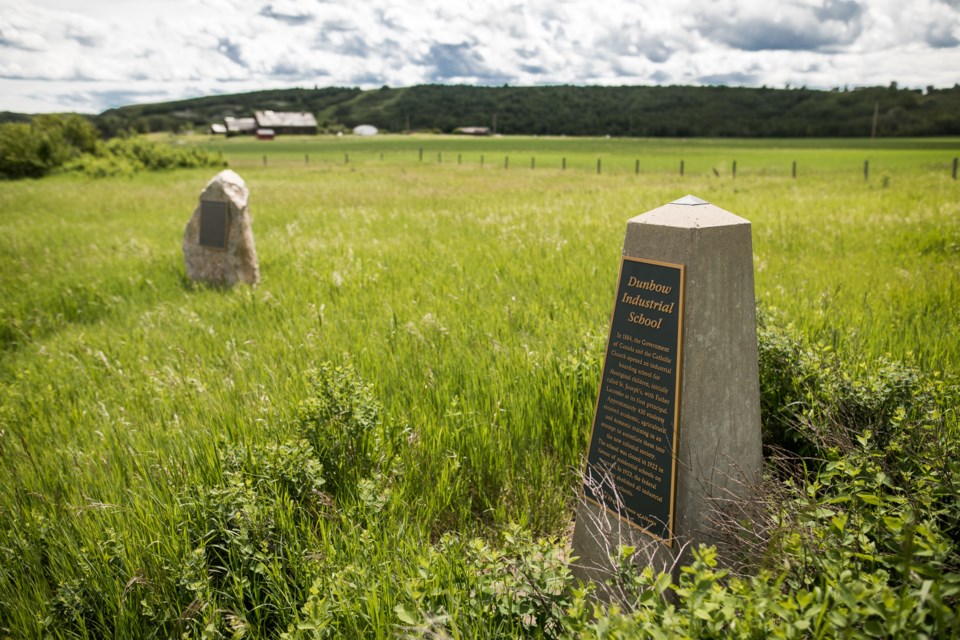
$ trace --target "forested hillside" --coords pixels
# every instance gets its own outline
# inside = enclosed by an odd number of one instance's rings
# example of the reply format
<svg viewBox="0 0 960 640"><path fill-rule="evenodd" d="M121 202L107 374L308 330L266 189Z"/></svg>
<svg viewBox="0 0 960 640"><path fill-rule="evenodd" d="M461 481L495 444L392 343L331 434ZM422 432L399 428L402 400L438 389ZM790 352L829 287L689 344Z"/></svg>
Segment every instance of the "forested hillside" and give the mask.
<svg viewBox="0 0 960 640"><path fill-rule="evenodd" d="M960 88L916 90L898 88L895 83L887 87L829 90L670 86L591 87L571 86L523 87L486 87L431 85L363 91L357 88L290 89L215 96L165 103L127 106L106 111L92 119L107 137L126 131L147 132L204 128L229 116L252 116L254 110L265 109L313 112L324 131L338 131L365 123L393 133L412 130L450 132L461 126L484 126L502 134L704 137L860 137L872 135L875 115L878 136L960 135ZM0 119L13 119L19 114L0 114Z"/></svg>

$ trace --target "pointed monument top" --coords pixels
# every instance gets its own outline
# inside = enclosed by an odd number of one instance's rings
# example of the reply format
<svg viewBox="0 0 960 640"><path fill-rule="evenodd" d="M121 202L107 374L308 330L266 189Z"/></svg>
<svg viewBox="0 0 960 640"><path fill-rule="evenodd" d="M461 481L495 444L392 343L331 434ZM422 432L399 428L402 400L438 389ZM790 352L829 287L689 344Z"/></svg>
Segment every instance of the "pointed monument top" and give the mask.
<svg viewBox="0 0 960 640"><path fill-rule="evenodd" d="M745 224L750 225L748 221L692 195L688 195L670 203L632 218L627 224L652 225L670 227L694 229Z"/></svg>
<svg viewBox="0 0 960 640"><path fill-rule="evenodd" d="M711 203L689 194L685 196L670 203L670 204L691 206L706 205Z"/></svg>

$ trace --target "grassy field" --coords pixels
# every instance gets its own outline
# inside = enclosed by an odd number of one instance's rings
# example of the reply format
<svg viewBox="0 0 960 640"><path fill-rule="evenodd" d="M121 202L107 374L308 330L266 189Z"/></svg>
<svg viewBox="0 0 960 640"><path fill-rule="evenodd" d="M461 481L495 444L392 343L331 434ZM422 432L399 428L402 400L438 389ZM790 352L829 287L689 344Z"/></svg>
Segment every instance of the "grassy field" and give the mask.
<svg viewBox="0 0 960 640"><path fill-rule="evenodd" d="M960 184L949 173L960 141L758 141L490 138L420 137L189 141L221 151L248 184L262 281L256 289L215 290L186 281L179 241L211 169L94 180L68 175L0 185L0 637L274 636L285 631L321 636L322 619L341 637L396 637L412 589L448 589L464 568L451 558L467 554L471 535L495 541L514 523L534 537L566 535L591 419L625 226L628 218L690 193L753 221L757 299L771 321L827 345L853 368L886 356L937 375L954 376L960 366ZM337 396L351 417L340 435L316 427L324 399ZM302 442L340 448L341 469L315 470ZM464 636L512 635L518 630L496 619ZM424 567L425 548L446 549L447 559Z"/></svg>
<svg viewBox="0 0 960 640"><path fill-rule="evenodd" d="M583 199L573 207L613 217L597 219L612 233L602 242L616 259L625 219L691 192L754 222L758 300L784 311L810 335L867 355L916 353L927 366L957 365L957 343L949 344L951 304L958 294L957 182L951 179L952 159L960 154L960 141L950 139L892 140L664 140L532 138L393 137L385 138L305 138L267 142L238 139L208 143L225 152L238 171L292 170L361 172L373 176L418 169L447 185L469 202L493 189L523 207L527 197L537 198L562 217L563 205L549 203L554 194ZM455 211L470 211L471 207L455 201L448 206ZM510 209L509 203L499 203L496 210ZM406 193L420 191L413 183ZM864 163L870 164L864 180Z"/></svg>
<svg viewBox="0 0 960 640"><path fill-rule="evenodd" d="M948 138L922 139L781 139L659 139L534 137L472 138L460 136L399 136L345 137L280 137L273 141L257 141L250 138L208 138L200 144L224 150L236 166L262 165L264 156L275 163L302 165L308 161L342 163L345 159L363 165L381 162L396 166L414 166L422 164L455 164L502 169L507 158L509 167L517 169L530 168L534 158L534 169L562 169L565 157L569 169L596 172L597 160L601 160L601 174L637 173L638 160L640 173L678 173L683 160L685 176L710 176L715 171L724 177L731 177L735 161L739 177L754 175L790 177L796 161L798 176L824 174L863 177L864 162L869 161L871 174L880 181L894 171L917 171L951 174L952 160L960 151L957 139Z"/></svg>

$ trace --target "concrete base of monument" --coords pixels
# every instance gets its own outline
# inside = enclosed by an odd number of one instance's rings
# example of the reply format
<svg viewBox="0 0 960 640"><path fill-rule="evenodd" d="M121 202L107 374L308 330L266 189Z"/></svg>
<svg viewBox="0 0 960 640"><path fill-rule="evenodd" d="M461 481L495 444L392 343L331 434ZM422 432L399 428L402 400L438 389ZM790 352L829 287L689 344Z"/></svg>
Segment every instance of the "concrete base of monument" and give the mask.
<svg viewBox="0 0 960 640"><path fill-rule="evenodd" d="M723 487L701 487L697 522L684 522L685 531L668 541L657 538L617 515L620 511L616 506L606 509L581 498L578 503L572 539L572 551L575 558L570 567L575 578L585 583L594 583L596 597L604 602L628 604L629 598L617 578L621 566L626 562L634 563L639 571L648 566L656 573L670 573L675 581L679 578L679 568L692 560L691 553L695 545L710 545L717 548L722 566L735 568L752 562L755 558L749 556L751 541L744 538L744 523L763 522L763 505L756 498L761 495L759 479L734 470L735 477L722 481ZM626 547L630 548L625 557L621 551ZM690 476L680 471L681 478Z"/></svg>
<svg viewBox="0 0 960 640"><path fill-rule="evenodd" d="M641 567L650 566L657 572L673 573L683 549L679 544L670 549L662 541L657 540L606 510L585 501L581 500L578 507L572 545L576 558L570 567L574 577L585 583L592 582L595 587L594 596L607 603L626 603L629 599L617 577L621 560L621 548L632 547L632 557L625 559Z"/></svg>

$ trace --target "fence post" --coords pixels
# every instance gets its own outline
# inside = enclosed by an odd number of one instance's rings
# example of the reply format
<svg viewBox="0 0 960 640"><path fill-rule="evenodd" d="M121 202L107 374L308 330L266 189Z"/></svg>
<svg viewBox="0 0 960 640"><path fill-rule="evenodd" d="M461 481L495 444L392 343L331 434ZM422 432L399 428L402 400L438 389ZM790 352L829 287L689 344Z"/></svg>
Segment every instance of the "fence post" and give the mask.
<svg viewBox="0 0 960 640"><path fill-rule="evenodd" d="M601 160L602 159L598 158L597 163L597 174L600 175L601 173Z"/></svg>
<svg viewBox="0 0 960 640"><path fill-rule="evenodd" d="M953 160L952 177L955 181L957 179L958 171L958 159L956 156Z"/></svg>
<svg viewBox="0 0 960 640"><path fill-rule="evenodd" d="M484 165L484 155L481 155L480 158L480 166L483 167Z"/></svg>
<svg viewBox="0 0 960 640"><path fill-rule="evenodd" d="M863 174L864 172L864 179L867 180L869 176L869 160L865 160L864 165Z"/></svg>
<svg viewBox="0 0 960 640"><path fill-rule="evenodd" d="M462 164L462 154L459 154L458 152L457 160L457 164L460 165Z"/></svg>
<svg viewBox="0 0 960 640"><path fill-rule="evenodd" d="M793 160L792 165L792 177L795 178L797 177L797 162Z"/></svg>
<svg viewBox="0 0 960 640"><path fill-rule="evenodd" d="M442 163L442 156L441 152L438 152L437 155L437 160L438 164L441 163Z"/></svg>
<svg viewBox="0 0 960 640"><path fill-rule="evenodd" d="M381 152L379 155L380 162L381 160L382 162L384 158L384 154Z"/></svg>
<svg viewBox="0 0 960 640"><path fill-rule="evenodd" d="M423 157L423 149L421 146L419 149L419 161L421 161L422 163Z"/></svg>
<svg viewBox="0 0 960 640"><path fill-rule="evenodd" d="M681 160L680 163L680 175L681 177L684 176L685 163L684 160Z"/></svg>
<svg viewBox="0 0 960 640"><path fill-rule="evenodd" d="M563 157L562 160L562 170L566 171L566 157Z"/></svg>
<svg viewBox="0 0 960 640"><path fill-rule="evenodd" d="M305 154L305 164L309 165L309 154Z"/></svg>
<svg viewBox="0 0 960 640"><path fill-rule="evenodd" d="M508 169L509 165L509 157L507 156L505 156L504 163L504 169Z"/></svg>
<svg viewBox="0 0 960 640"><path fill-rule="evenodd" d="M635 175L639 175L640 163L638 158L635 162Z"/></svg>
<svg viewBox="0 0 960 640"><path fill-rule="evenodd" d="M344 155L344 163L347 164L349 163L349 157L348 153L345 152Z"/></svg>
<svg viewBox="0 0 960 640"><path fill-rule="evenodd" d="M531 162L530 166L531 170L534 170L535 168L535 157L531 157Z"/></svg>
<svg viewBox="0 0 960 640"><path fill-rule="evenodd" d="M737 169L737 162L738 161L734 160L732 166L732 176L735 180L736 177Z"/></svg>
<svg viewBox="0 0 960 640"><path fill-rule="evenodd" d="M267 166L267 157L265 154L262 156L262 160L263 166Z"/></svg>

